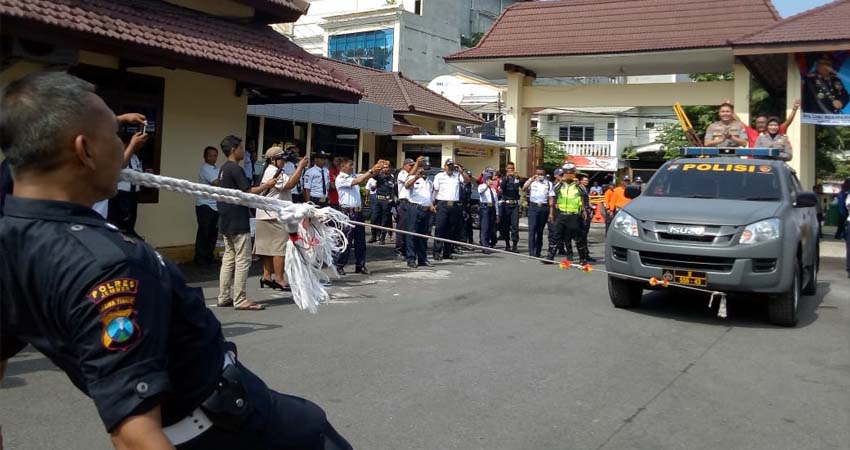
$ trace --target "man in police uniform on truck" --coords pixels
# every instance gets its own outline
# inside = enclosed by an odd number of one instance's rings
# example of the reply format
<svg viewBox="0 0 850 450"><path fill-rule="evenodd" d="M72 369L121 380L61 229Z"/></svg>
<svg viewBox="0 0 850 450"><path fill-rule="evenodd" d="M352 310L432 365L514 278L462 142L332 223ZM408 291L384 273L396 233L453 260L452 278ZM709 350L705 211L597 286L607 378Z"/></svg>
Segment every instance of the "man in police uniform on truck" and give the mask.
<svg viewBox="0 0 850 450"><path fill-rule="evenodd" d="M705 147L747 147L749 143L746 127L743 123L734 119L734 107L730 101L726 100L720 105L719 114L720 120L711 124L706 131L704 143Z"/></svg>
<svg viewBox="0 0 850 450"><path fill-rule="evenodd" d="M350 445L334 430L319 407L306 400L273 392L237 359L235 345L225 341L219 321L207 307L201 290L187 286L180 271L141 240L121 233L90 208L95 203L114 195L122 166L123 145L118 135L118 120L88 82L61 72L42 72L11 83L0 93L0 144L16 178L13 196L8 198L0 225L0 346L0 378L7 361L30 343L70 377L75 386L92 399L116 449L351 449Z"/></svg>

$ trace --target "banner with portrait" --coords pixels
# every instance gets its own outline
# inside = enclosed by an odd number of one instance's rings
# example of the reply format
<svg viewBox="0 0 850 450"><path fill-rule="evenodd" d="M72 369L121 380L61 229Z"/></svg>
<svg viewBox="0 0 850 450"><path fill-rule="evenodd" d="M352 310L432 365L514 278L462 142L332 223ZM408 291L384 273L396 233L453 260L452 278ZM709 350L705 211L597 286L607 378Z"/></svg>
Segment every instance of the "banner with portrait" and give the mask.
<svg viewBox="0 0 850 450"><path fill-rule="evenodd" d="M802 123L822 125L843 126L850 125L850 76L850 52L845 51L833 52L798 54L797 58L802 78Z"/></svg>

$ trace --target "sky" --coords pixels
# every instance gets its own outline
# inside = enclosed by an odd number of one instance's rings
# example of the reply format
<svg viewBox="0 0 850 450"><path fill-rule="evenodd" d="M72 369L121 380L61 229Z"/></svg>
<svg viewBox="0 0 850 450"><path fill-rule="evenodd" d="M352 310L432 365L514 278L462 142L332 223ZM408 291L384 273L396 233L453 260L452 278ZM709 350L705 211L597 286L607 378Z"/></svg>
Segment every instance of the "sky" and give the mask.
<svg viewBox="0 0 850 450"><path fill-rule="evenodd" d="M772 2L779 12L782 17L785 18L796 14L822 5L830 2L832 0L772 0Z"/></svg>

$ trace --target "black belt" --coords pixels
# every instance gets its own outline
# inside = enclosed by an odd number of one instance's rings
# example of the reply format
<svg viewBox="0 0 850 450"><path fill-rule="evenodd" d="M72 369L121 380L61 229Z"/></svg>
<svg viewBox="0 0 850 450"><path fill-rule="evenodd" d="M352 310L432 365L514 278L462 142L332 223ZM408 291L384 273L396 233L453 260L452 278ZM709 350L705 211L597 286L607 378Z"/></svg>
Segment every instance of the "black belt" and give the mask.
<svg viewBox="0 0 850 450"><path fill-rule="evenodd" d="M459 204L459 202L457 201L443 201L439 200L438 199L437 204L441 206L454 207L454 206Z"/></svg>
<svg viewBox="0 0 850 450"><path fill-rule="evenodd" d="M390 196L380 195L376 195L376 198L379 200L390 200L391 198Z"/></svg>
<svg viewBox="0 0 850 450"><path fill-rule="evenodd" d="M359 207L346 207L342 206L341 209L342 211L347 213L356 212L361 212L363 208Z"/></svg>
<svg viewBox="0 0 850 450"><path fill-rule="evenodd" d="M328 201L328 198L326 197L312 197L311 195L311 200L313 200L315 204L315 202L319 202L324 203Z"/></svg>
<svg viewBox="0 0 850 450"><path fill-rule="evenodd" d="M409 203L409 199L405 198L403 199L399 198L401 199L398 199L398 203L401 204L405 203Z"/></svg>
<svg viewBox="0 0 850 450"><path fill-rule="evenodd" d="M428 206L412 203L410 205L419 209L423 211L430 211L431 207L429 204Z"/></svg>
<svg viewBox="0 0 850 450"><path fill-rule="evenodd" d="M579 215L582 213L578 212L568 212L559 210L555 210L560 214L567 215Z"/></svg>
<svg viewBox="0 0 850 450"><path fill-rule="evenodd" d="M529 205L543 208L548 208L549 205L545 203L529 202Z"/></svg>
<svg viewBox="0 0 850 450"><path fill-rule="evenodd" d="M503 200L504 203L508 205L517 205L519 201L517 200Z"/></svg>
<svg viewBox="0 0 850 450"><path fill-rule="evenodd" d="M492 203L480 202L480 206L485 207L494 207L494 205Z"/></svg>

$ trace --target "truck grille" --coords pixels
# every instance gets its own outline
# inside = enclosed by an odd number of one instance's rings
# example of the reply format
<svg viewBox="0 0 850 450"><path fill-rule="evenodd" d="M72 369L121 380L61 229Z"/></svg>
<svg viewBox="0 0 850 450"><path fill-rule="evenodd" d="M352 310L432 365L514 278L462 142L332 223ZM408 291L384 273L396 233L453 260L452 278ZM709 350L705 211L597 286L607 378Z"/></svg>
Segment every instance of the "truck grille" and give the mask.
<svg viewBox="0 0 850 450"><path fill-rule="evenodd" d="M704 235L700 236L690 235L682 235L659 232L658 237L663 240L678 241L692 242L707 243L711 243L715 240L715 236L708 236Z"/></svg>
<svg viewBox="0 0 850 450"><path fill-rule="evenodd" d="M735 259L731 258L716 257L693 255L683 255L653 252L640 252L641 263L648 266L655 266L665 268L676 268L691 269L695 270L726 273L731 272L734 265Z"/></svg>

